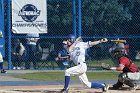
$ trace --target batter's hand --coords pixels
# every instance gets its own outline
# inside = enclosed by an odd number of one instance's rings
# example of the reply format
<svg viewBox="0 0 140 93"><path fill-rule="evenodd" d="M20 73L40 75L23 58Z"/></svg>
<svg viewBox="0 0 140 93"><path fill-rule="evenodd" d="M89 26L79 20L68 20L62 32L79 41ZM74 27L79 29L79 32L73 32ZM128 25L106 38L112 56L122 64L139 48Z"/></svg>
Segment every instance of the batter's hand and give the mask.
<svg viewBox="0 0 140 93"><path fill-rule="evenodd" d="M79 36L75 41L75 43L81 42L82 40L81 36L80 38Z"/></svg>
<svg viewBox="0 0 140 93"><path fill-rule="evenodd" d="M101 43L106 42L109 40L106 38L104 38L100 40Z"/></svg>

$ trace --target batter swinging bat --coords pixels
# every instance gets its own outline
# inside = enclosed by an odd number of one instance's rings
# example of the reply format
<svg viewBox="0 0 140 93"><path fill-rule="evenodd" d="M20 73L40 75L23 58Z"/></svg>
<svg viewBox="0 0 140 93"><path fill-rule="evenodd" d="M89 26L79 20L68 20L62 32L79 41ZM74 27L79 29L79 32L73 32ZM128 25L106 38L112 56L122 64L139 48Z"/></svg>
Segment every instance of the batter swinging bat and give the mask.
<svg viewBox="0 0 140 93"><path fill-rule="evenodd" d="M110 40L113 42L124 43L126 43L126 40Z"/></svg>

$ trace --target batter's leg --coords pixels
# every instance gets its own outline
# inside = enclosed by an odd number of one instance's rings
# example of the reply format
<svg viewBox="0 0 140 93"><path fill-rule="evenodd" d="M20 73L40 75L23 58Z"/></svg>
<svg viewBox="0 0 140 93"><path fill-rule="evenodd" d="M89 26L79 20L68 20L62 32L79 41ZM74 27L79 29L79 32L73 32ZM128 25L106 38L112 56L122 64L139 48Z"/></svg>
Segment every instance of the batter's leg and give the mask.
<svg viewBox="0 0 140 93"><path fill-rule="evenodd" d="M108 90L109 86L105 84L101 84L93 82L89 82L87 77L86 73L83 73L83 74L79 76L79 78L81 81L82 82L88 87L91 88L103 88L101 89L105 92Z"/></svg>
<svg viewBox="0 0 140 93"><path fill-rule="evenodd" d="M70 76L65 76L65 81L64 90L68 90L70 80Z"/></svg>
<svg viewBox="0 0 140 93"><path fill-rule="evenodd" d="M89 82L87 77L86 73L84 73L80 75L79 78L82 83L88 87L91 88L91 82Z"/></svg>
<svg viewBox="0 0 140 93"><path fill-rule="evenodd" d="M66 70L65 73L65 81L64 90L67 91L69 87L70 79L70 75L78 75L80 71L79 68L79 66L76 66L72 67Z"/></svg>
<svg viewBox="0 0 140 93"><path fill-rule="evenodd" d="M82 82L88 87L91 88L102 88L106 85L97 83L91 82L89 82L87 77L86 73L83 73L83 74L79 76L79 78L81 81Z"/></svg>

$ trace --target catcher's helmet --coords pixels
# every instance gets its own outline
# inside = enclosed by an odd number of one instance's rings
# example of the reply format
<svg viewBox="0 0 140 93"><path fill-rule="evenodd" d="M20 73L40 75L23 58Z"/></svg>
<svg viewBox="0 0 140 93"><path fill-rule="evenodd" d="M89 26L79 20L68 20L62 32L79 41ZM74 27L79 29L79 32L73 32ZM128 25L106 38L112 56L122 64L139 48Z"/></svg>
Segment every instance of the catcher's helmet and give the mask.
<svg viewBox="0 0 140 93"><path fill-rule="evenodd" d="M123 50L120 48L116 48L114 51L114 53L118 52L122 52Z"/></svg>
<svg viewBox="0 0 140 93"><path fill-rule="evenodd" d="M76 38L75 37L73 34L69 34L68 36L68 40L72 43L74 42Z"/></svg>
<svg viewBox="0 0 140 93"><path fill-rule="evenodd" d="M120 57L125 56L125 53L122 48L116 48L114 51L114 57L117 58L122 58Z"/></svg>

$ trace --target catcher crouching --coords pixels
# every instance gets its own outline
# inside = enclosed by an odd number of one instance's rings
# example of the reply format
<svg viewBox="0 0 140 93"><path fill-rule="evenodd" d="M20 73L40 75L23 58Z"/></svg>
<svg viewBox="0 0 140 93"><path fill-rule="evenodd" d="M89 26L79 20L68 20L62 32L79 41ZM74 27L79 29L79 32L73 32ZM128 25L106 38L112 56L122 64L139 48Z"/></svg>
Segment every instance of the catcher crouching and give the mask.
<svg viewBox="0 0 140 93"><path fill-rule="evenodd" d="M125 54L122 49L118 48L117 47L114 51L114 56L118 61L118 65L117 67L103 66L102 66L105 70L105 67L108 71L109 69L112 70L121 71L123 72L119 74L117 83L113 85L113 89L118 89L122 88L124 84L130 87L128 88L131 90L136 90L137 86L138 87L135 81L140 79L140 73L137 66L133 63L131 62L130 58L126 55Z"/></svg>

